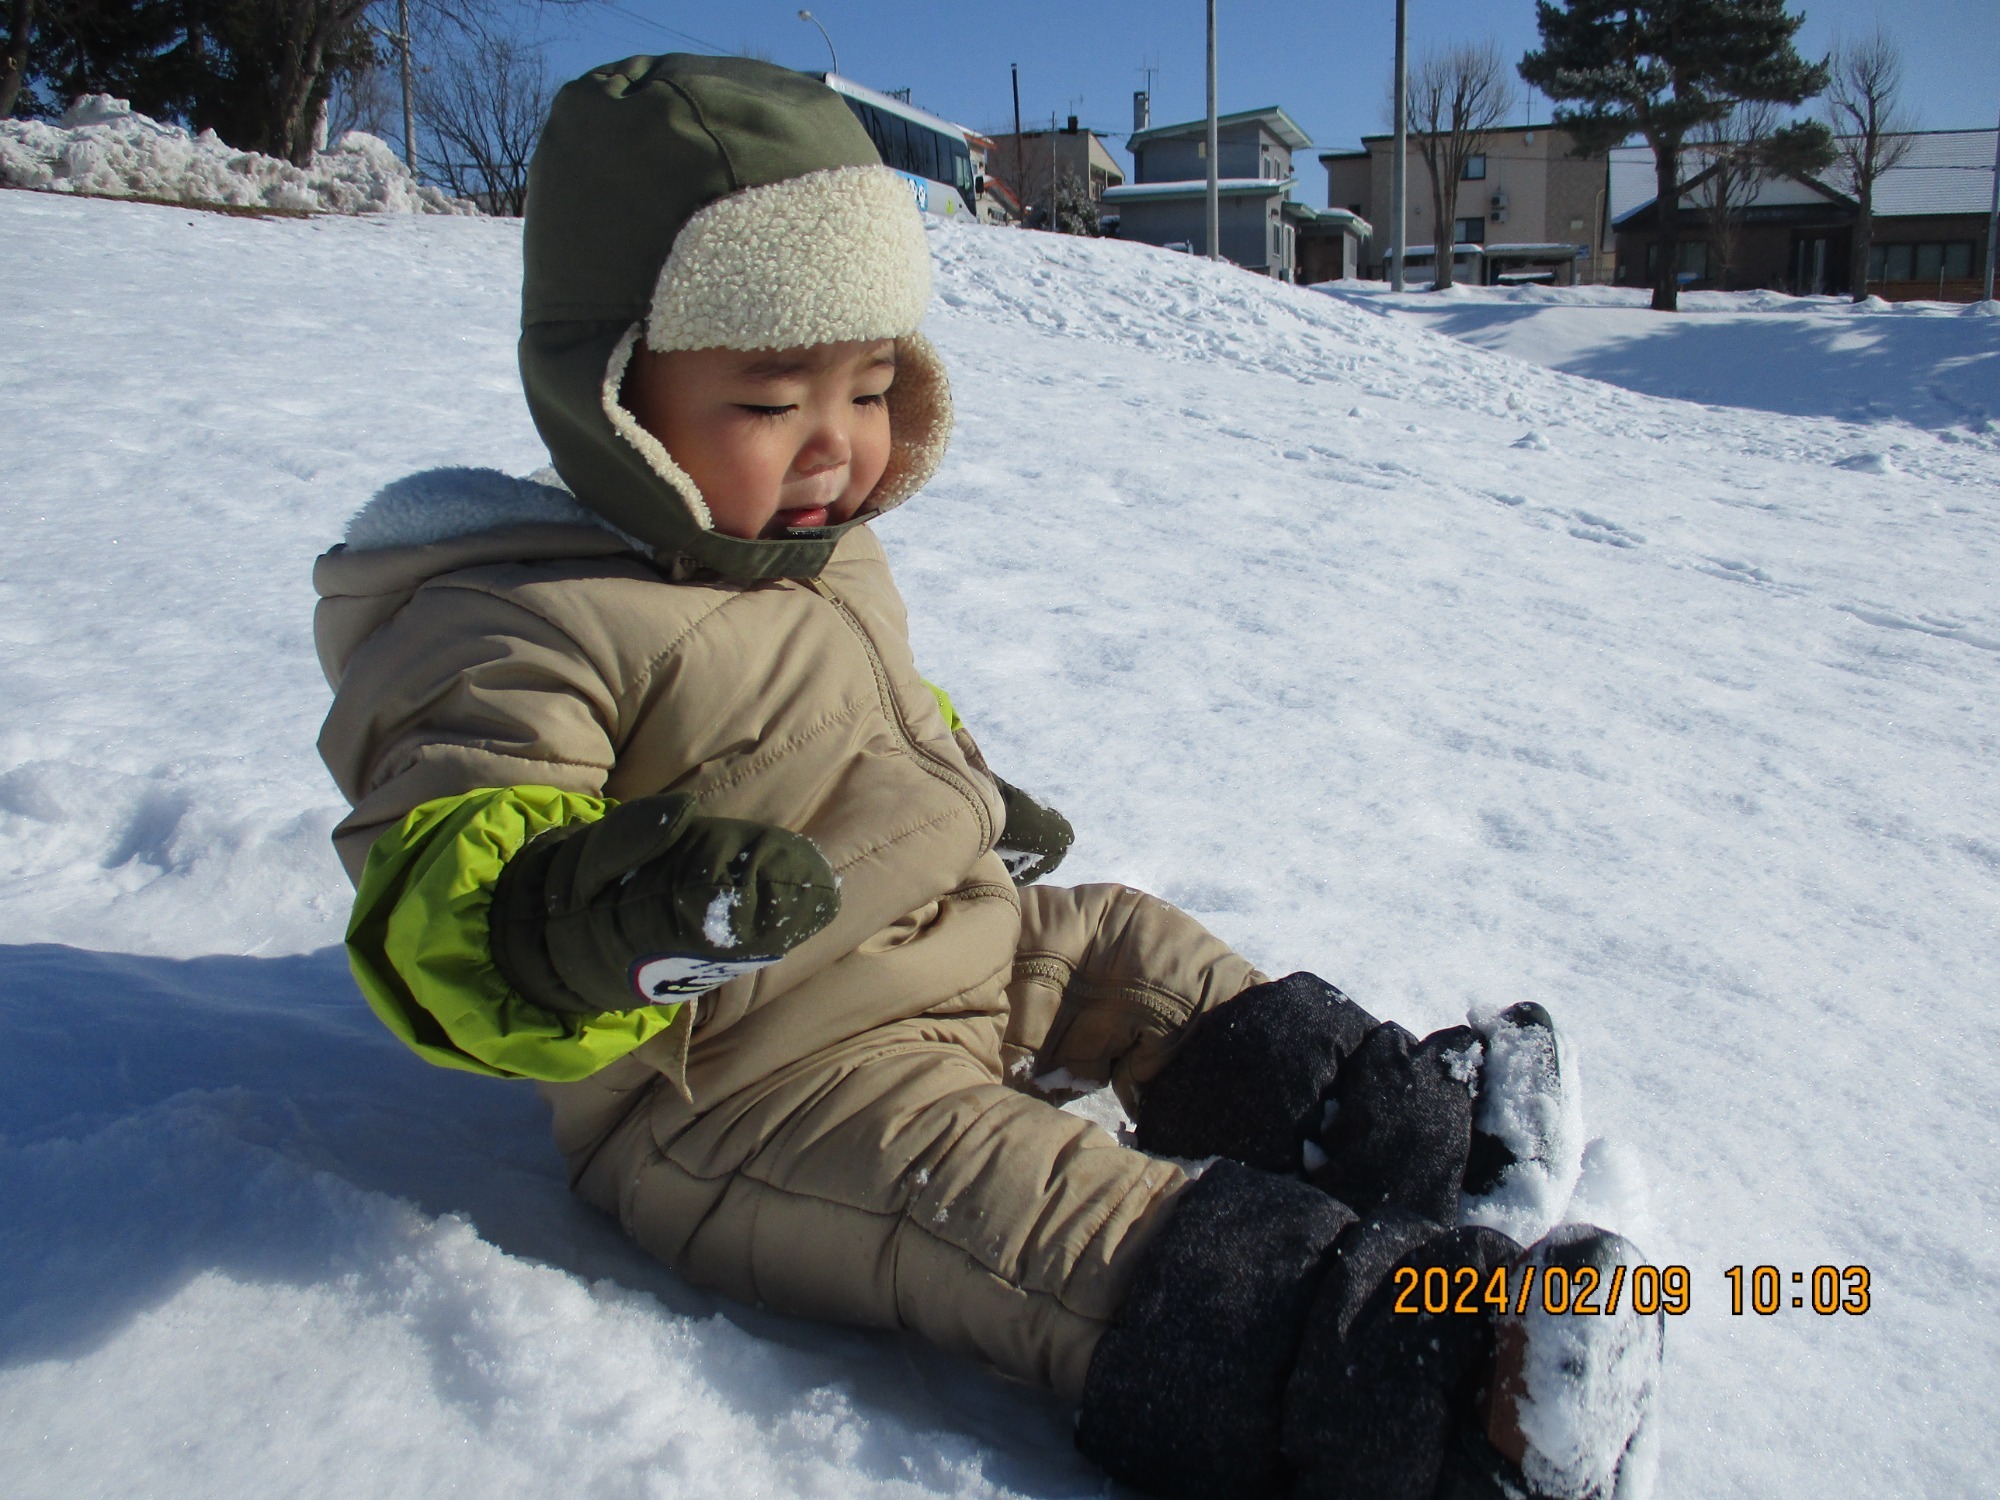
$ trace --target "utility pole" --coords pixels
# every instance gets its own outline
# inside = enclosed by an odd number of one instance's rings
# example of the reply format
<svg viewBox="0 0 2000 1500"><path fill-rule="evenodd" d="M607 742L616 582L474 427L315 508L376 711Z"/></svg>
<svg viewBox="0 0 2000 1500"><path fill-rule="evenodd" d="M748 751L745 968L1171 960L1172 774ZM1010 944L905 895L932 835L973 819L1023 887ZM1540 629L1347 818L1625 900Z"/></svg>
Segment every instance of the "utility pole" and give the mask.
<svg viewBox="0 0 2000 1500"><path fill-rule="evenodd" d="M1219 260L1219 192L1217 102L1216 0L1207 0L1207 95L1206 140L1207 173L1205 215L1206 258Z"/></svg>
<svg viewBox="0 0 2000 1500"><path fill-rule="evenodd" d="M2000 255L2000 220L2000 134L1996 134L1995 173L1993 192L1989 214L1984 297L1990 304L1995 298L1996 270L1996 258Z"/></svg>
<svg viewBox="0 0 2000 1500"><path fill-rule="evenodd" d="M1394 138L1391 171L1391 214L1392 220L1391 249L1391 290L1399 293L1405 290L1407 174L1407 0L1396 0L1394 59Z"/></svg>
<svg viewBox="0 0 2000 1500"><path fill-rule="evenodd" d="M1010 186L1014 192L1021 215L1021 226L1025 229L1027 212L1026 186L1023 176L1023 150L1017 63L1010 63L1010 70L1012 78L1014 129L1013 141L1014 169Z"/></svg>
<svg viewBox="0 0 2000 1500"><path fill-rule="evenodd" d="M417 168L414 146L414 92L408 0L398 0L398 34L395 39L399 51L403 117L404 151L406 165L414 176Z"/></svg>

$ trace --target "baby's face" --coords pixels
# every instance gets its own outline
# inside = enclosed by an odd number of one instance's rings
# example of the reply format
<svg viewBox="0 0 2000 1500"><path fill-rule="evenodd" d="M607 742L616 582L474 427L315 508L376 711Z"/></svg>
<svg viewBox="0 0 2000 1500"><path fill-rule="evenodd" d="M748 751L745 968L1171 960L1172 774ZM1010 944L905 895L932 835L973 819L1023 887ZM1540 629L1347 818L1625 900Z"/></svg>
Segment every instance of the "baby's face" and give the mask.
<svg viewBox="0 0 2000 1500"><path fill-rule="evenodd" d="M698 485L720 533L743 538L780 538L790 529L838 524L851 518L867 500L887 469L891 445L886 396L895 374L894 343L886 340L824 344L780 351L697 350L656 353L641 347L635 352L622 389L621 401Z"/></svg>

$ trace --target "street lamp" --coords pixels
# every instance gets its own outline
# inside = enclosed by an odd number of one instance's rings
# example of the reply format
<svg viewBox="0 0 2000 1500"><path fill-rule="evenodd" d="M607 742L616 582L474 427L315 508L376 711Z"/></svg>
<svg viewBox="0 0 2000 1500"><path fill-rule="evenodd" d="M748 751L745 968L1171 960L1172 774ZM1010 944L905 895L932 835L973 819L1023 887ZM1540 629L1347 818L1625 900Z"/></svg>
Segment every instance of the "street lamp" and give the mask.
<svg viewBox="0 0 2000 1500"><path fill-rule="evenodd" d="M831 72L839 74L837 52L826 29L809 10L801 9L797 12L799 19L813 25L819 30L828 47L832 62Z"/></svg>

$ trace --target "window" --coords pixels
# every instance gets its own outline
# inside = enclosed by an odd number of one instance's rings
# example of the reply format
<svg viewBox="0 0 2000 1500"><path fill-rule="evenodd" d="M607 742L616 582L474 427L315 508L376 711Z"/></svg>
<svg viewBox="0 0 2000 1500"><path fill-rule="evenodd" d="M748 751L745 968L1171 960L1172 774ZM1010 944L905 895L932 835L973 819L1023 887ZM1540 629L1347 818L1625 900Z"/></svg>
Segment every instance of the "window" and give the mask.
<svg viewBox="0 0 2000 1500"><path fill-rule="evenodd" d="M1896 243L1870 246L1867 279L1872 282L1936 281L1940 279L1970 279L1974 274L1975 242L1970 240L1946 242Z"/></svg>
<svg viewBox="0 0 2000 1500"><path fill-rule="evenodd" d="M1454 220L1453 237L1455 243L1484 244L1486 221L1484 217L1471 217Z"/></svg>
<svg viewBox="0 0 2000 1500"><path fill-rule="evenodd" d="M1466 157L1462 174L1462 180L1484 180L1487 176L1487 157L1484 153Z"/></svg>
<svg viewBox="0 0 2000 1500"><path fill-rule="evenodd" d="M1707 279L1708 257L1708 244L1704 241L1681 240L1678 244L1678 280L1684 284ZM1653 283L1657 277L1659 250L1657 243L1647 245L1646 276L1648 284Z"/></svg>

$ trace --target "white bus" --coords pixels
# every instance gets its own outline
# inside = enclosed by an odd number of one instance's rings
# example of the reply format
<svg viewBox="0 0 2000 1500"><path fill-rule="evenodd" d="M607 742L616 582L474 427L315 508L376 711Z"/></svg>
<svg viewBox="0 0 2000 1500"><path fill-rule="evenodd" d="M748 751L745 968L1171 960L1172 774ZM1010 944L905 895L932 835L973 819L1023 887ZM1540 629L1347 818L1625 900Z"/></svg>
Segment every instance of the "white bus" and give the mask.
<svg viewBox="0 0 2000 1500"><path fill-rule="evenodd" d="M885 163L909 181L920 210L944 217L976 217L977 184L964 129L907 103L834 74L817 75L841 97L869 133Z"/></svg>

